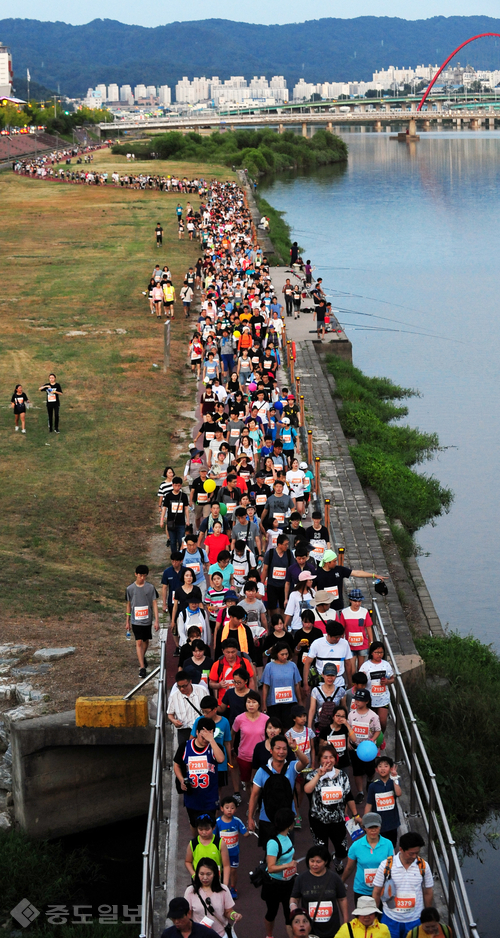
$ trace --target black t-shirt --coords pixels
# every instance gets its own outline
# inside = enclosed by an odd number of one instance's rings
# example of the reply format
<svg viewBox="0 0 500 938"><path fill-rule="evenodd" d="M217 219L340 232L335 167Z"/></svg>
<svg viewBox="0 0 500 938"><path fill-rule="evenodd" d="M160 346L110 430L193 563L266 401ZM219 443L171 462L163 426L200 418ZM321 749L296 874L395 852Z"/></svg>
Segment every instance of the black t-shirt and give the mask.
<svg viewBox="0 0 500 938"><path fill-rule="evenodd" d="M201 533L207 534L211 534L213 531L213 524L216 522L221 522L223 527L223 533L228 533L230 529L230 524L226 516L220 515L214 520L211 514L208 517L204 518L201 524L199 529Z"/></svg>
<svg viewBox="0 0 500 938"><path fill-rule="evenodd" d="M193 492L193 501L198 505L212 504L216 501L215 496L217 492L217 488L211 493L207 493L204 488L204 483L200 476L198 479L194 480L191 489Z"/></svg>
<svg viewBox="0 0 500 938"><path fill-rule="evenodd" d="M217 426L214 422L210 422L204 421L200 429L204 436L204 441L203 443L204 447L209 447L211 442L215 437ZM215 411L215 400L213 404L213 408Z"/></svg>
<svg viewBox="0 0 500 938"><path fill-rule="evenodd" d="M281 558L276 549L271 549L266 552L264 559L264 563L268 568L268 585L274 588L285 588L286 576L288 568L293 562L293 556L290 549L286 550Z"/></svg>
<svg viewBox="0 0 500 938"><path fill-rule="evenodd" d="M307 910L312 921L312 929L317 938L327 938L336 934L340 927L339 910L337 900L346 898L346 888L338 874L331 870L327 870L322 877L315 876L307 870L298 875L293 881L292 896L301 900L301 905ZM316 905L320 899L324 902L331 903L332 911L331 917L326 921L314 917Z"/></svg>
<svg viewBox="0 0 500 938"><path fill-rule="evenodd" d="M184 661L183 668L189 676L193 684L199 684L202 678L203 672L210 671L214 661L209 657L207 655L201 664L196 663L193 658L188 658Z"/></svg>
<svg viewBox="0 0 500 938"><path fill-rule="evenodd" d="M311 544L314 550L314 540L322 540L328 543L330 539L330 537L327 527L323 525L317 530L312 526L308 527L305 531L306 538Z"/></svg>
<svg viewBox="0 0 500 938"><path fill-rule="evenodd" d="M254 749L252 764L252 768L256 770L267 765L271 756L270 751L266 748L265 741L258 742ZM296 758L295 757L290 747L288 746L286 761L287 765Z"/></svg>
<svg viewBox="0 0 500 938"><path fill-rule="evenodd" d="M11 401L14 405L14 413L18 414L26 412L26 402L28 402L28 398L25 392L22 392L19 394L14 393L11 398Z"/></svg>
<svg viewBox="0 0 500 938"><path fill-rule="evenodd" d="M309 644L303 646L303 649L298 654L297 664L300 670L301 668L303 656L311 645L313 641L322 637L323 637L323 632L314 625L308 633L302 628L293 632L293 644L295 649L298 646L301 640L306 639Z"/></svg>
<svg viewBox="0 0 500 938"><path fill-rule="evenodd" d="M173 527L185 525L185 509L188 505L188 497L184 492L180 491L177 496L172 492L167 493L163 500L163 507L167 508L167 527Z"/></svg>
<svg viewBox="0 0 500 938"><path fill-rule="evenodd" d="M296 632L288 632L281 638L275 636L273 633L266 635L262 645L261 646L263 654L263 659L267 664L271 660L270 656L264 654L266 651L271 649L279 642L284 642L290 647L290 659L294 652L294 648L297 643L295 639Z"/></svg>
<svg viewBox="0 0 500 938"><path fill-rule="evenodd" d="M230 688L225 693L222 699L221 703L228 707L228 711L225 715L229 721L231 726L238 715L242 714L246 712L246 700L247 694L240 696L237 694L234 688Z"/></svg>
<svg viewBox="0 0 500 938"><path fill-rule="evenodd" d="M178 609L177 614L179 614L186 609L191 601L197 601L202 602L202 596L201 591L198 586L193 586L193 589L187 594L182 586L176 590L174 596L178 603ZM191 652L190 652L187 657L191 657ZM210 649L208 649L208 654L210 654Z"/></svg>
<svg viewBox="0 0 500 938"><path fill-rule="evenodd" d="M60 401L59 396L56 392L62 393L62 389L58 381L52 385L49 383L43 386L43 391L44 390L47 396L47 403L58 405Z"/></svg>
<svg viewBox="0 0 500 938"><path fill-rule="evenodd" d="M332 593L332 588L337 591L333 593L334 598L332 602L331 608L338 610L344 608L345 604L343 596L343 580L347 579L351 576L352 570L345 566L337 566L326 572L321 566L318 570L315 586L317 590L328 590Z"/></svg>

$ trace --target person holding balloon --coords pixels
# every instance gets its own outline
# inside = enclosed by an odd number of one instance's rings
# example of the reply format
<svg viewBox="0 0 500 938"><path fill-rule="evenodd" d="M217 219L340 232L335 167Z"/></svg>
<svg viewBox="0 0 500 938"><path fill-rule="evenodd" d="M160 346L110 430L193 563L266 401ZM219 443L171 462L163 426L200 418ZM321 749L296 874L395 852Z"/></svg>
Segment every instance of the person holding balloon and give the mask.
<svg viewBox="0 0 500 938"><path fill-rule="evenodd" d="M348 714L349 734L349 749L351 762L357 793L355 797L356 804L360 804L364 801L363 780L364 776L372 777L375 769L375 760L378 749L375 742L381 733L381 727L378 715L370 708L371 696L367 690L361 689L355 692L353 700L356 708Z"/></svg>
<svg viewBox="0 0 500 938"><path fill-rule="evenodd" d="M338 873L343 871L343 860L347 857L345 816L347 807L357 822L361 820L357 812L347 774L337 767L338 757L333 746L326 745L321 754L319 767L306 775L304 790L310 796L309 822L312 835L316 844L323 844L326 848L330 839L335 855L334 864Z"/></svg>

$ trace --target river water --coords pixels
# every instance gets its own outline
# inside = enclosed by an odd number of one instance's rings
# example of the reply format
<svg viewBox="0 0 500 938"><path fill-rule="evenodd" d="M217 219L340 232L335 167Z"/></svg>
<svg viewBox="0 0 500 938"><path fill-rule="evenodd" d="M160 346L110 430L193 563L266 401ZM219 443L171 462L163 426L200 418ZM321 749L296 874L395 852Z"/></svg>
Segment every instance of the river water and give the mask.
<svg viewBox="0 0 500 938"><path fill-rule="evenodd" d="M285 214L293 234L322 277L333 304L343 310L338 315L352 341L354 363L368 374L387 376L400 385L419 389L422 397L409 399L409 424L438 434L444 450L419 470L432 473L456 494L450 513L416 534L424 554L418 560L442 623L464 635L471 633L500 651L500 633L496 590L500 572L498 544L500 509L496 491L500 453L500 403L499 380L500 342L500 132L440 132L422 135L418 143L409 145L390 140L388 135L352 130L342 135L350 148L346 167L327 167L307 175L291 174L260 185L260 193ZM494 816L477 833L474 855L465 859L463 872L482 937L493 938L498 934L499 820Z"/></svg>
<svg viewBox="0 0 500 938"><path fill-rule="evenodd" d="M500 511L496 490L500 452L500 399L498 373L500 346L500 132L427 133L413 146L390 140L389 135L357 131L343 134L350 151L346 168L328 167L306 175L291 174L260 186L260 192L278 209L284 211L292 232L322 277L334 305L349 311L338 314L353 344L353 362L367 373L387 376L400 385L419 389L422 397L409 399L409 424L438 433L444 451L421 467L455 492L451 512L417 533L424 554L419 563L442 623L463 634L471 633L500 650L496 587L500 573L498 542Z"/></svg>

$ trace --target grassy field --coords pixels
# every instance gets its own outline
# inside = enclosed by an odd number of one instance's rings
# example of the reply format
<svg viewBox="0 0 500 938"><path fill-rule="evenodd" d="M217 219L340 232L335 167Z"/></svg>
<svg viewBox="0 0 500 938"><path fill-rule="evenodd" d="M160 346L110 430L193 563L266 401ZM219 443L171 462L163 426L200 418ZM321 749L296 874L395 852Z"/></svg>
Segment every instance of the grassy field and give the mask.
<svg viewBox="0 0 500 938"><path fill-rule="evenodd" d="M0 479L1 490L0 575L3 641L77 645L77 654L45 675L42 687L59 680L58 696L68 701L79 693L121 692L136 675L133 645L124 641L124 587L132 581L135 564L149 560L149 537L155 532L157 486L166 463L182 464L192 421L181 415L194 407L193 386L185 365L188 328L178 305L174 324L171 367L165 376L161 370L163 329L150 314L147 299L142 296L155 263L168 263L178 290L188 266L199 256L199 242L178 241L175 210L179 194L77 186L0 175L2 218L0 237L4 284L0 300L0 376L3 392L0 427L3 440ZM52 370L63 387L60 435L48 434L44 395L37 390ZM222 167L155 162L140 169L179 175L230 178L233 174ZM21 382L34 406L27 414L27 435L15 434L10 399L16 383ZM127 160L104 151L94 159L94 168L123 169ZM153 230L158 219L164 227L164 246L157 250ZM198 205L197 196L179 200Z"/></svg>

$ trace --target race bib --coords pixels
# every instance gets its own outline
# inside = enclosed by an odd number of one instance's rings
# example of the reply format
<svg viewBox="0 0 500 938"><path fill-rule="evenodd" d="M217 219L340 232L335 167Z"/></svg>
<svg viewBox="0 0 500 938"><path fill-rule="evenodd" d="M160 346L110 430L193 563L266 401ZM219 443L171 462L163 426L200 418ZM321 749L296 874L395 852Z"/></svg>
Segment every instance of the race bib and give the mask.
<svg viewBox="0 0 500 938"><path fill-rule="evenodd" d="M283 870L283 878L285 881L289 880L296 875L296 873L295 869L291 868L286 868L288 869Z"/></svg>
<svg viewBox="0 0 500 938"><path fill-rule="evenodd" d="M190 569L198 576L201 570L201 566L199 562L194 562L192 563L185 563L185 566L189 569Z"/></svg>
<svg viewBox="0 0 500 938"><path fill-rule="evenodd" d="M380 684L372 684L371 689L371 695L374 696L378 696L383 695L386 691L386 687Z"/></svg>
<svg viewBox="0 0 500 938"><path fill-rule="evenodd" d="M234 512L237 506L237 502L230 502L225 504L227 504L227 513L230 514Z"/></svg>
<svg viewBox="0 0 500 938"><path fill-rule="evenodd" d="M48 402L55 402L57 399L57 397L55 393L49 393L47 397Z"/></svg>
<svg viewBox="0 0 500 938"><path fill-rule="evenodd" d="M339 597L339 591L337 586L330 586L325 588L327 592L332 594L334 600L337 600Z"/></svg>
<svg viewBox="0 0 500 938"><path fill-rule="evenodd" d="M207 915L205 915L200 922L200 923L208 928L211 928L214 923L214 919L211 918Z"/></svg>
<svg viewBox="0 0 500 938"><path fill-rule="evenodd" d="M346 752L346 737L343 735L335 735L328 737L327 742L334 746L336 751L339 756Z"/></svg>
<svg viewBox="0 0 500 938"><path fill-rule="evenodd" d="M283 524L285 520L285 514L283 513L279 513L275 512L272 517L277 520L278 524Z"/></svg>
<svg viewBox="0 0 500 938"><path fill-rule="evenodd" d="M416 903L416 895L403 892L395 897L395 911L401 913L410 912L415 909Z"/></svg>
<svg viewBox="0 0 500 938"><path fill-rule="evenodd" d="M357 648L361 646L364 642L364 634L361 632L349 632L348 637L349 645L353 648Z"/></svg>
<svg viewBox="0 0 500 938"><path fill-rule="evenodd" d="M267 476L264 481L266 485L271 486L272 486L274 481L274 477L272 476Z"/></svg>
<svg viewBox="0 0 500 938"><path fill-rule="evenodd" d="M377 812L389 811L395 808L395 797L393 792L389 792L387 793L383 793L375 794L376 808Z"/></svg>
<svg viewBox="0 0 500 938"><path fill-rule="evenodd" d="M214 439L215 437L215 432L211 431L207 431L205 434L206 439L210 441Z"/></svg>
<svg viewBox="0 0 500 938"><path fill-rule="evenodd" d="M333 787L321 788L321 799L323 804L329 805L338 803L343 800L343 790L338 786L331 786Z"/></svg>
<svg viewBox="0 0 500 938"><path fill-rule="evenodd" d="M231 429L230 434L231 439L233 439L238 440L240 436L240 430L238 429Z"/></svg>
<svg viewBox="0 0 500 938"><path fill-rule="evenodd" d="M238 577L245 577L247 570L246 565L244 566L234 566L234 575Z"/></svg>
<svg viewBox="0 0 500 938"><path fill-rule="evenodd" d="M181 512L183 507L183 506L182 502L173 502L173 500L170 504L170 509L172 514L177 514Z"/></svg>
<svg viewBox="0 0 500 938"><path fill-rule="evenodd" d="M141 607L134 607L134 616L136 620L149 619L149 606L143 606Z"/></svg>
<svg viewBox="0 0 500 938"><path fill-rule="evenodd" d="M275 688L275 704L281 703L282 704L289 703L293 703L293 688L290 686L283 686L285 687Z"/></svg>
<svg viewBox="0 0 500 938"><path fill-rule="evenodd" d="M375 875L377 871L377 867L373 869L364 869L364 881L367 886L372 886Z"/></svg>
<svg viewBox="0 0 500 938"><path fill-rule="evenodd" d="M333 913L333 901L325 900L318 903L309 901L308 906L309 917L314 920L315 923L326 923L330 921Z"/></svg>
<svg viewBox="0 0 500 938"><path fill-rule="evenodd" d="M368 738L370 734L370 728L368 724L358 724L354 723L352 728L353 728L355 735L357 740L362 740Z"/></svg>
<svg viewBox="0 0 500 938"><path fill-rule="evenodd" d="M207 774L209 770L208 765L208 761L206 756L198 756L194 757L188 757L188 774L191 775L203 774Z"/></svg>
<svg viewBox="0 0 500 938"><path fill-rule="evenodd" d="M228 849L236 847L238 844L238 838L239 836L237 831L221 831L220 836L223 841Z"/></svg>
<svg viewBox="0 0 500 938"><path fill-rule="evenodd" d="M208 494L205 492L201 492L198 494L198 498L197 500L198 504L204 504L208 502Z"/></svg>
<svg viewBox="0 0 500 938"><path fill-rule="evenodd" d="M267 496L264 494L257 494L255 500L257 505L265 505L265 504L267 500Z"/></svg>
<svg viewBox="0 0 500 938"><path fill-rule="evenodd" d="M285 580L286 576L287 570L286 568L279 567L275 567L274 566L272 575L274 580Z"/></svg>

